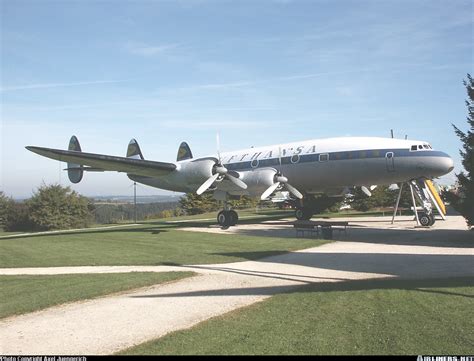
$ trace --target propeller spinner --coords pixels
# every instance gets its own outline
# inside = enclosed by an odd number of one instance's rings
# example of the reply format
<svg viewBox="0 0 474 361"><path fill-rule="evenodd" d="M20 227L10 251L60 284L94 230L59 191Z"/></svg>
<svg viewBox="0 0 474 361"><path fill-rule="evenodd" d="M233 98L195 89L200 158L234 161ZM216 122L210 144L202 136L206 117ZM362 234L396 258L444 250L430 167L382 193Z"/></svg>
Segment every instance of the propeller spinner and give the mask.
<svg viewBox="0 0 474 361"><path fill-rule="evenodd" d="M263 200L267 198L276 190L281 186L286 188L289 192L295 196L296 198L301 199L303 198L303 195L295 188L290 184L288 183L288 179L282 175L281 170L281 147L279 147L279 167L278 171L275 175L274 177L274 181L275 183L265 190L265 192L260 196L261 200Z"/></svg>
<svg viewBox="0 0 474 361"><path fill-rule="evenodd" d="M217 149L217 153L218 157L216 162L212 169L213 175L206 180L197 190L196 193L200 195L210 188L214 182L218 180L218 178L228 179L238 187L243 189L247 189L247 185L243 181L238 178L239 174L233 171L229 171L226 167L224 167L221 160L219 135L218 133L216 137Z"/></svg>

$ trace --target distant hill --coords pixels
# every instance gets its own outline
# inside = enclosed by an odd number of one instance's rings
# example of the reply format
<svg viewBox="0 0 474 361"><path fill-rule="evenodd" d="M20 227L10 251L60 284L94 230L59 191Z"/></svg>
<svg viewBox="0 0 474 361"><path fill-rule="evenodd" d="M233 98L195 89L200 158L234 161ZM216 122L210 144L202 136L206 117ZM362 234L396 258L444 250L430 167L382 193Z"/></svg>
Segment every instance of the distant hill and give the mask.
<svg viewBox="0 0 474 361"><path fill-rule="evenodd" d="M178 202L181 196L182 195L151 195L147 196L137 196L137 203L143 204L150 203ZM115 196L109 195L111 196L98 196L90 197L95 203L104 204L108 203L119 204L128 204L134 202L134 196Z"/></svg>

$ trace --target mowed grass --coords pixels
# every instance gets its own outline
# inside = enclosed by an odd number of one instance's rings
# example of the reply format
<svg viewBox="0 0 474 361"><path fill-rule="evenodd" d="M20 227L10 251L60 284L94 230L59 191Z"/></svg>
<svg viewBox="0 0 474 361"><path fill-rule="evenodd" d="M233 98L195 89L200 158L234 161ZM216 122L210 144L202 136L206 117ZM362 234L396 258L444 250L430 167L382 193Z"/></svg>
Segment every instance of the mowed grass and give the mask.
<svg viewBox="0 0 474 361"><path fill-rule="evenodd" d="M147 265L224 263L264 257L320 245L328 241L298 238L280 238L198 232L180 231L174 228L188 226L199 226L206 227L216 222L167 223L161 221L144 223L138 226L113 229L88 230L72 233L61 233L0 239L0 268L109 265ZM269 217L263 217L254 221L259 222Z"/></svg>
<svg viewBox="0 0 474 361"><path fill-rule="evenodd" d="M175 332L161 338L124 351L123 354L309 354L415 354L472 354L474 347L474 319L471 314L474 307L474 280L463 278L442 280L370 280L319 284L300 288L296 292L276 295L262 302L204 322L188 330Z"/></svg>
<svg viewBox="0 0 474 361"><path fill-rule="evenodd" d="M0 291L2 298L0 305L0 318L31 312L60 304L98 297L110 294L147 286L168 282L192 276L193 272L178 272L156 273L142 273L88 274L61 275L47 276L0 276Z"/></svg>

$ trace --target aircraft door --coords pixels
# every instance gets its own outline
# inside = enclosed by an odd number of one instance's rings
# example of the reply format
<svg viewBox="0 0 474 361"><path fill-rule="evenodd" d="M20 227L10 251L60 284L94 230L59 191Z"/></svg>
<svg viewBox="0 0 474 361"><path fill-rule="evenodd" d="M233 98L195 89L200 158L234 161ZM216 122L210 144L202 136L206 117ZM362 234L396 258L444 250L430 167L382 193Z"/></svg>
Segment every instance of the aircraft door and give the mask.
<svg viewBox="0 0 474 361"><path fill-rule="evenodd" d="M386 163L388 173L389 172L395 172L394 154L393 152L387 152L385 157L386 159Z"/></svg>

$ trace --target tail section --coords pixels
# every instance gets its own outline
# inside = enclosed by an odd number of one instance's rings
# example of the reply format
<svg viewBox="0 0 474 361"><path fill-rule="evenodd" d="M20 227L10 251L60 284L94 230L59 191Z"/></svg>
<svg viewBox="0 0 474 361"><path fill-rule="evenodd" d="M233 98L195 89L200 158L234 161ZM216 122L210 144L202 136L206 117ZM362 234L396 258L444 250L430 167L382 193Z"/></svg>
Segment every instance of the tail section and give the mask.
<svg viewBox="0 0 474 361"><path fill-rule="evenodd" d="M191 159L193 158L192 153L189 146L186 142L182 142L178 150L177 157L177 161L188 160L186 159Z"/></svg>
<svg viewBox="0 0 474 361"><path fill-rule="evenodd" d="M73 183L78 183L82 180L83 176L83 172L82 165L73 163L67 163L67 168L69 180ZM73 135L70 139L68 150L74 151L81 152L81 147L79 142L76 136Z"/></svg>
<svg viewBox="0 0 474 361"><path fill-rule="evenodd" d="M127 155L127 158L139 159L144 160L144 158L140 148L136 140L132 138L128 145L127 152L126 157Z"/></svg>

